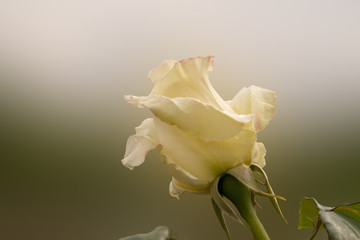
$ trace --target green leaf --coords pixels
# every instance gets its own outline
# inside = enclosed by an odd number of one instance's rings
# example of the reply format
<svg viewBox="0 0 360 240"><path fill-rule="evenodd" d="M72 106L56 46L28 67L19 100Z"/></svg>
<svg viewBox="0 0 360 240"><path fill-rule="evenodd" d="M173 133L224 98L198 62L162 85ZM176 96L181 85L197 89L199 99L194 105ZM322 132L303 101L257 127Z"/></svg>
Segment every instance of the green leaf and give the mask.
<svg viewBox="0 0 360 240"><path fill-rule="evenodd" d="M299 222L298 229L309 228L313 228L318 221L319 213L318 215L318 210L316 206L315 200L311 198L303 198L300 202L300 217Z"/></svg>
<svg viewBox="0 0 360 240"><path fill-rule="evenodd" d="M314 238L317 232L321 227L325 228L329 236L330 240L360 240L360 203L340 205L336 207L328 207L320 205L314 198L303 198L300 203L300 210L299 229L306 228L310 228L314 227L314 231L310 239Z"/></svg>
<svg viewBox="0 0 360 240"><path fill-rule="evenodd" d="M321 215L322 221L324 226L327 230L329 237L330 240L359 240L360 238L360 223L353 219L344 215L336 213L337 212L331 211L325 211L320 213Z"/></svg>
<svg viewBox="0 0 360 240"><path fill-rule="evenodd" d="M144 234L137 234L135 235L122 238L118 239L121 240L176 240L169 237L169 230L167 227L163 226L158 226L160 227L155 228L152 232Z"/></svg>
<svg viewBox="0 0 360 240"><path fill-rule="evenodd" d="M334 210L337 213L339 213L347 216L354 219L359 222L360 222L360 203L355 203L353 204L349 204L337 206Z"/></svg>

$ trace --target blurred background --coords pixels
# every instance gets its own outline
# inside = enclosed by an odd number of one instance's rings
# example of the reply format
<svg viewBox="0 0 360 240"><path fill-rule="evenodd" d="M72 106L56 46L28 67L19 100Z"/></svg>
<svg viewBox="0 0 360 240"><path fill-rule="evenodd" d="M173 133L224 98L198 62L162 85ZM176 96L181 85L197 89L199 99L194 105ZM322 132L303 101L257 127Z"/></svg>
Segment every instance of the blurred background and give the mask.
<svg viewBox="0 0 360 240"><path fill-rule="evenodd" d="M210 78L215 88L224 99L229 100L244 86L256 85L276 91L278 95L276 116L265 130L259 134L259 140L265 143L268 151L266 171L276 192L289 200L280 204L290 224L284 224L267 199L259 198L262 208L259 214L272 239L307 239L311 230L297 230L299 202L303 196L315 196L321 204L332 206L341 203L360 201L359 183L360 87L360 2L356 0L332 1L327 0L311 1L234 1L106 0L102 1L68 0L56 1L38 0L28 1L0 0L0 239L88 239L113 239L142 232L148 232L159 225L168 225L179 240L226 239L213 211L209 196L184 194L179 201L168 194L169 177L156 151L150 153L145 164L131 171L121 165L127 138L150 112L144 109L136 109L122 100L125 94L146 95L151 91L152 85L146 74L166 59L180 59L198 56L215 55L215 66ZM234 239L252 239L247 230L229 219L230 228ZM317 239L327 239L324 233Z"/></svg>

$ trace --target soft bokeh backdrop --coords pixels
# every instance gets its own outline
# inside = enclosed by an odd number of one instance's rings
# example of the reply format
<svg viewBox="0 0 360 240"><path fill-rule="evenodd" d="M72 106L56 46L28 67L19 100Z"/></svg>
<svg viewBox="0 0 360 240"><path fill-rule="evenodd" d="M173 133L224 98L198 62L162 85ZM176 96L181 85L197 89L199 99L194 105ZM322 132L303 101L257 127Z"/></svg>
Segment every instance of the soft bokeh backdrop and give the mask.
<svg viewBox="0 0 360 240"><path fill-rule="evenodd" d="M311 231L297 230L299 200L304 196L315 196L323 205L360 201L359 183L360 85L360 2L356 0L331 1L327 0L309 1L257 1L227 0L223 1L115 0L51 0L24 1L0 0L0 150L0 239L75 239L113 239L141 232L147 232L159 225L168 225L176 237L183 240L214 239L226 239L212 209L209 196L184 194L179 201L168 194L169 177L156 152L150 154L146 163L132 172L121 165L127 138L143 119L151 115L148 111L135 109L122 99L124 94L147 95L153 87L146 73L166 59L180 59L198 56L215 55L215 68L210 77L214 86L223 98L231 99L242 86L257 85L274 90L278 93L277 112L272 122L258 137L268 149L266 170L277 193L287 198L288 202L280 204L290 223L285 225L266 199L259 199L263 208L258 211L272 239L306 239ZM252 239L245 228L229 220L234 239ZM318 239L327 239L323 233Z"/></svg>

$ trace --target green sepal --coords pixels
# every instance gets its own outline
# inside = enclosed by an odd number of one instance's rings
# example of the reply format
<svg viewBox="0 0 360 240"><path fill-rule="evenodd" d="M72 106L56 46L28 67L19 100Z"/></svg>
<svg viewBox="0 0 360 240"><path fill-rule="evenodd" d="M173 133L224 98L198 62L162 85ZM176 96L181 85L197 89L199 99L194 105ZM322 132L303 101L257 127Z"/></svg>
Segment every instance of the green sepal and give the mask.
<svg viewBox="0 0 360 240"><path fill-rule="evenodd" d="M253 171L253 172L257 172L261 174L264 178L265 179L265 183L260 182L262 181L257 181L259 182L263 185L265 185L268 191L268 193L272 194L274 196L270 196L270 199L273 205L276 210L280 215L287 225L287 223L288 223L281 210L279 204L277 200L277 197L275 197L275 194L271 186L268 178L267 175L263 169L257 165L254 164L250 166ZM286 201L286 199L285 198L281 198L281 199Z"/></svg>
<svg viewBox="0 0 360 240"><path fill-rule="evenodd" d="M219 221L229 240L231 240L231 236L228 229L225 219L225 213L229 216L234 220L243 224L245 223L238 211L226 201L220 193L219 189L218 188L219 181L221 178L221 176L218 176L213 182L210 188L210 190L211 198L214 210Z"/></svg>
<svg viewBox="0 0 360 240"><path fill-rule="evenodd" d="M250 167L243 165L239 165L229 170L225 173L231 175L237 179L246 186L252 191L256 193L267 197L276 198L286 201L286 199L280 196L276 195L272 192L273 193L266 192L261 189L257 183L257 179L255 177L253 173L253 169ZM257 166L258 165L254 165L252 166ZM254 168L257 169L256 167Z"/></svg>
<svg viewBox="0 0 360 240"><path fill-rule="evenodd" d="M214 200L213 198L212 201L212 202L214 210L222 227L226 234L229 240L231 240L231 236L228 229L225 219L224 214L224 210L223 212L219 206L218 206Z"/></svg>
<svg viewBox="0 0 360 240"><path fill-rule="evenodd" d="M329 240L356 240L360 239L360 203L348 204L340 205L336 207L327 207L320 204L313 198L303 198L300 203L300 210L299 229L306 228L314 228L313 232L309 239L313 239L316 235L319 229L325 228L329 236Z"/></svg>
<svg viewBox="0 0 360 240"><path fill-rule="evenodd" d="M243 165L240 165L228 170L225 174L216 178L213 182L210 188L210 195L211 193L213 207L221 225L229 239L231 239L231 237L226 223L224 214L226 214L233 218L234 220L243 224L251 229L234 205L228 203L226 199L222 196L221 191L219 188L219 182L224 176L229 175L233 177L238 181L249 189L251 193L251 202L253 207L258 206L255 200L255 195L259 194L270 198L276 210L287 223L287 222L279 206L277 199L281 199L286 201L286 199L280 196L276 195L272 189L266 174L260 167L256 165L252 165L251 167ZM265 183L256 178L253 172L258 172L265 178ZM267 188L267 192L261 189L258 183L263 185Z"/></svg>
<svg viewBox="0 0 360 240"><path fill-rule="evenodd" d="M226 201L220 193L219 188L218 189L219 182L222 176L218 176L213 182L210 188L210 194L212 198L212 201L218 206L222 213L225 213L233 219L233 220L243 222L241 216L236 209L235 209L227 202Z"/></svg>

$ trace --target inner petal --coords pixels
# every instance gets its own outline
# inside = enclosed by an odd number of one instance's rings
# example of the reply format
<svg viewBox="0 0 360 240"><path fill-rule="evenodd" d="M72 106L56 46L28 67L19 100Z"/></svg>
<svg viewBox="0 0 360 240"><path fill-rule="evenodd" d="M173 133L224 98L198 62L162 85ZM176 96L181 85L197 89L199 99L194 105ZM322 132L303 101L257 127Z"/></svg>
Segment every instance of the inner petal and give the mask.
<svg viewBox="0 0 360 240"><path fill-rule="evenodd" d="M202 57L186 59L175 63L170 71L161 79L156 78L156 81L153 81L155 85L150 95L160 95L172 98L177 97L188 97L195 98L205 103L212 105L217 108L231 112L234 112L229 105L220 97L211 84L208 77L208 72L212 70L214 57L211 56L207 57ZM169 64L161 68L169 69Z"/></svg>

